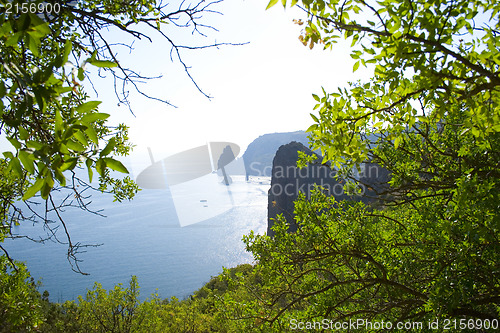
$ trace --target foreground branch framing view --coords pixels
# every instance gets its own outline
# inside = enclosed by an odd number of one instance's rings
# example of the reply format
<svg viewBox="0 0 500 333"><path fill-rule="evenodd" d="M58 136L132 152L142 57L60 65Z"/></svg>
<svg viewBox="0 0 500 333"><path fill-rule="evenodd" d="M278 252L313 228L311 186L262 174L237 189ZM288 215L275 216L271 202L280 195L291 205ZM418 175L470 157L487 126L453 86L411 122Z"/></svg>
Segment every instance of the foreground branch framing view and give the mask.
<svg viewBox="0 0 500 333"><path fill-rule="evenodd" d="M331 91L326 88L311 92L311 123L305 125L308 146L261 137L262 152L250 145L243 157L246 170L242 184L249 184L261 166L269 178L268 233L251 232L240 237L253 262L230 267L185 298L139 295L140 281L134 275L126 285L119 282L109 291L98 283L78 299L56 302L30 274L29 267L9 252L8 241L30 238L34 243L59 242L67 249L68 268L78 274L89 274L81 266L81 255L99 245L76 240L64 211L75 208L84 217L102 213L92 209L92 199L105 192L114 198L116 206L133 199L141 189L123 161L132 152L127 123L112 124L110 111L94 96L100 81L107 77L117 104L125 106L126 112L140 113L131 96L141 96L175 108L176 102L150 92L144 83L159 77L125 65L120 55L134 52L134 41L161 41L168 46L167 58L176 64L198 94L210 98L188 61L209 49L238 48L246 42L211 42L210 34L217 30L217 17L223 14L223 0L171 1L0 1L0 135L4 143L0 169L0 332L284 332L297 330L363 332L392 331L399 332L494 332L500 326L500 1L424 0L368 1L274 0L261 2L262 10L300 10L290 28L300 26L297 43L326 52L348 52L354 61L353 71L368 71L370 79L350 82ZM231 177L231 162L238 160L239 146L219 141L220 154L214 157L214 144L198 147L209 155L197 173L224 180L217 184L235 205L237 177ZM45 234L36 236L19 233L18 226L41 225ZM211 201L202 197L199 210L211 209ZM299 64L295 70L307 70L307 64ZM147 186L158 186L153 176ZM376 170L376 176L367 175L367 170ZM348 49L339 46L347 41Z"/></svg>

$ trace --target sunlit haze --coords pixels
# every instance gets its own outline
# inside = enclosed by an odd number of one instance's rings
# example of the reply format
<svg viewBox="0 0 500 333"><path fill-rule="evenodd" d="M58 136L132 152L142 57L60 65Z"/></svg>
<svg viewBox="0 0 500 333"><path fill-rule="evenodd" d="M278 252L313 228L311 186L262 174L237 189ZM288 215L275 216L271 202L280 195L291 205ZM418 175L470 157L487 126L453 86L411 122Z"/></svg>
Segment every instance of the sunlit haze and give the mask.
<svg viewBox="0 0 500 333"><path fill-rule="evenodd" d="M324 50L318 44L312 51L298 40L302 27L294 23L293 19L307 20L301 9L276 6L266 11L267 1L230 0L221 2L212 8L223 14L205 15L203 22L217 29L200 29L208 37L198 37L189 28L178 35L165 31L176 43L184 45L207 45L215 42L248 43L241 46L228 46L199 50L183 50L181 55L196 83L211 99L199 92L174 55L172 62L170 55L171 47L161 36L151 35L152 42L145 39L134 42L132 52L125 48L119 49L117 55L123 67L128 67L145 76L163 76L138 85L143 92L152 96L167 100L175 107L149 99L135 92L132 86L128 87L133 115L125 105L119 105L114 92L112 77L99 78L91 73L92 85L85 79L84 84L92 100L102 100L99 111L111 114L111 122L115 124L122 122L130 126L130 140L135 146L131 155L124 161L135 176L150 162L148 146L157 160L181 151L215 141L232 142L240 146L240 156L255 138L266 133L306 130L312 123L310 115L315 104L311 94L320 94L323 86L327 92L346 86L347 82L369 77L369 71L361 68L354 74L352 70L354 62L350 57L347 42L341 39L333 50ZM122 40L128 36L111 31L107 36L111 42L129 44L132 40ZM12 148L2 137L2 151Z"/></svg>
<svg viewBox="0 0 500 333"><path fill-rule="evenodd" d="M126 122L130 127L130 139L136 146L128 162L149 161L147 147L151 148L157 160L178 151L204 144L209 141L229 141L240 145L242 154L249 143L258 136L267 133L305 130L312 122L310 114L314 105L311 93L319 93L324 86L327 91L334 90L357 78L352 71L353 62L342 42L332 51L324 51L318 46L311 50L300 43L298 37L303 26L296 25L291 20L305 17L299 9L284 9L278 6L266 11L267 1L251 1L233 0L223 2L217 7L224 15L212 15L207 21L220 31L203 30L209 37L198 40L205 43L216 42L249 43L242 46L228 46L206 50L184 51L183 57L197 83L204 92L211 96L210 100L201 94L187 76L179 61L170 61L170 47L160 38L155 38L152 44L146 41L134 44L135 49L130 56L126 51L121 56L125 64L145 75L163 75L162 79L152 80L140 87L150 95L166 99L177 108L150 100L131 92L131 103L135 117L128 110L126 106L117 107L111 80L94 83L99 94L97 99L103 100L100 110L112 114L112 122ZM189 44L189 35L177 37L177 42Z"/></svg>

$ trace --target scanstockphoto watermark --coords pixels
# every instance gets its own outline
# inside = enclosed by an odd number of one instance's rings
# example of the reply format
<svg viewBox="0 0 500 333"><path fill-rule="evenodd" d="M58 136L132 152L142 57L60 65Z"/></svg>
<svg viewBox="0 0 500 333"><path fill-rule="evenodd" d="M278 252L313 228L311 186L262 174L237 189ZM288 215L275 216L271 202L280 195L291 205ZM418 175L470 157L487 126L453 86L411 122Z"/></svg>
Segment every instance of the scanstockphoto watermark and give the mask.
<svg viewBox="0 0 500 333"><path fill-rule="evenodd" d="M275 196L279 196L283 195L290 196L296 196L300 193L309 194L318 186L325 192L331 195L337 196L341 196L345 194L345 189L344 185L340 183L332 184L326 182L322 179L317 183L309 183L301 182L298 178L293 182L289 182L284 185L280 184L274 184L271 186L270 193ZM358 195L364 195L366 191L366 188L363 184L358 185L359 191L355 193Z"/></svg>
<svg viewBox="0 0 500 333"><path fill-rule="evenodd" d="M279 196L283 195L290 196L296 196L300 193L310 194L317 186L330 195L338 196L347 195L357 195L362 196L366 193L368 189L367 185L362 182L354 182L347 183L336 178L337 170L331 168L323 165L314 165L302 168L298 168L294 166L278 166L274 166L272 176L274 180L269 193L275 196ZM369 182L375 182L379 176L379 167L372 164L362 164L360 170L354 170L353 174L353 178L359 180L363 178ZM250 165L251 170L255 170L259 171L259 164Z"/></svg>
<svg viewBox="0 0 500 333"><path fill-rule="evenodd" d="M389 331L394 330L419 331L424 329L429 330L443 331L452 330L470 330L497 331L499 327L499 319L439 319L424 321L400 321L396 322L386 321L372 321L360 318L355 320L335 321L326 318L320 321L302 321L295 319L291 319L288 327L292 330L321 330L344 331L366 330L371 331Z"/></svg>
<svg viewBox="0 0 500 333"><path fill-rule="evenodd" d="M393 323L389 321L371 321L364 319L360 319L344 321L334 321L326 318L320 321L300 321L296 319L291 319L289 324L290 330L332 330L341 331L364 330L391 330L395 329L408 330L421 330L424 326L423 322L401 322Z"/></svg>
<svg viewBox="0 0 500 333"><path fill-rule="evenodd" d="M259 177L264 177L270 175L276 178L334 178L338 171L325 165L310 165L303 168L299 168L293 165L285 166L275 166L274 168L270 165L265 165L259 162L253 162L248 165L247 173ZM357 179L362 178L370 178L375 179L379 178L380 169L377 165L370 163L361 163L359 171L356 167L353 170L352 176Z"/></svg>

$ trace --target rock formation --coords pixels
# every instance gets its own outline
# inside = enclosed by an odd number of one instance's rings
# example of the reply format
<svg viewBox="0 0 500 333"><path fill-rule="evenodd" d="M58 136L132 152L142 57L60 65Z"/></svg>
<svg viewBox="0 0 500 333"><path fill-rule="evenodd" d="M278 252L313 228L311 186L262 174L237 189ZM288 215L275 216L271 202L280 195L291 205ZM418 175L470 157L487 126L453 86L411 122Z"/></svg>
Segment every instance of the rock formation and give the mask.
<svg viewBox="0 0 500 333"><path fill-rule="evenodd" d="M273 159L279 147L290 142L295 141L300 142L306 145L308 144L307 134L303 131L295 131L297 132L275 133L267 134L260 136L251 143L250 143L243 156L247 176L261 176L270 177L272 168Z"/></svg>
<svg viewBox="0 0 500 333"><path fill-rule="evenodd" d="M367 184L367 196L350 197L344 194L343 185L335 179L336 171L325 165L317 164L313 164L301 169L296 167L298 158L298 150L310 155L316 154L299 142L292 142L284 145L279 148L273 160L271 187L268 193L268 225L267 234L273 237L274 233L271 228L274 223L273 219L279 214L283 214L290 226L288 231L293 232L297 230L297 226L294 219L294 202L297 198L300 191L308 197L315 184L322 186L326 194L333 195L338 200L343 200L347 199L356 200L361 200L365 202L374 202L376 195L375 190L382 191L389 178L388 172L375 164L366 164L362 166L362 170L357 176L361 183Z"/></svg>

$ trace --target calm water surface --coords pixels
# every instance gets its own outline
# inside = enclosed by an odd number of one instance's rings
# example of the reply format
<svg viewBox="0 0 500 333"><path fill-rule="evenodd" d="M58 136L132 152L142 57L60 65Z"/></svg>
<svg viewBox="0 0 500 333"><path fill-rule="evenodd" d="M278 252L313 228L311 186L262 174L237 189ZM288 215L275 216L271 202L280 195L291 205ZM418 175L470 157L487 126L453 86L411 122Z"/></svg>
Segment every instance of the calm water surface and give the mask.
<svg viewBox="0 0 500 333"><path fill-rule="evenodd" d="M242 179L236 179L231 188L231 204L225 212L198 223L180 227L172 197L168 190L142 190L133 201L113 204L111 196L94 195L92 207L96 210L103 209L106 218L77 210L69 210L64 213L73 242L104 245L88 249L79 255L81 269L91 275L85 276L73 272L66 258L66 245L49 242L42 245L23 239L6 241L5 246L13 258L26 262L33 277L42 281L41 290L48 290L52 301L73 300L92 288L95 280L108 290L118 283L127 284L133 274L137 276L141 289L141 298L144 299L156 291L163 298L174 296L184 298L222 271L222 267L233 267L242 263L252 263L253 259L250 253L246 252L241 238L252 230L264 235L267 225L267 191L269 187L269 178L259 178L247 183ZM15 230L20 233L35 235L42 232L40 227L24 224ZM56 233L64 240L63 229Z"/></svg>

